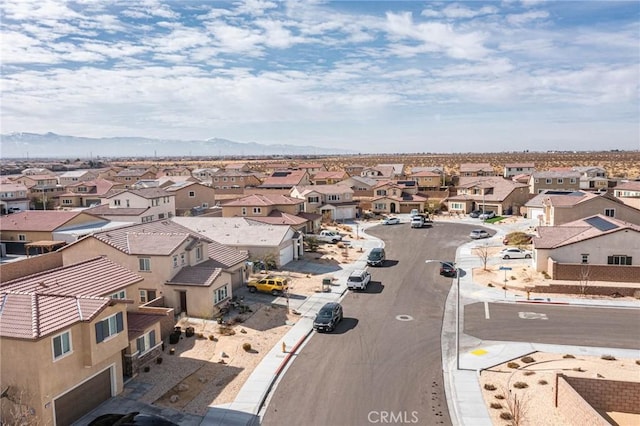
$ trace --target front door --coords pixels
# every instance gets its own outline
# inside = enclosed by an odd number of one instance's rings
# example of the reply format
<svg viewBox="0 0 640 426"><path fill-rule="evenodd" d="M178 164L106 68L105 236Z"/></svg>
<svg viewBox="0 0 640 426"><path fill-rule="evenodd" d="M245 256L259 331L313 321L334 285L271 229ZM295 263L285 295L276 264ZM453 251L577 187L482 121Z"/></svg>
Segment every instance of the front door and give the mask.
<svg viewBox="0 0 640 426"><path fill-rule="evenodd" d="M181 314L182 312L187 313L187 295L186 291L179 291L180 309Z"/></svg>
<svg viewBox="0 0 640 426"><path fill-rule="evenodd" d="M391 203L390 206L390 213L394 214L395 212L396 214L396 205L395 203Z"/></svg>

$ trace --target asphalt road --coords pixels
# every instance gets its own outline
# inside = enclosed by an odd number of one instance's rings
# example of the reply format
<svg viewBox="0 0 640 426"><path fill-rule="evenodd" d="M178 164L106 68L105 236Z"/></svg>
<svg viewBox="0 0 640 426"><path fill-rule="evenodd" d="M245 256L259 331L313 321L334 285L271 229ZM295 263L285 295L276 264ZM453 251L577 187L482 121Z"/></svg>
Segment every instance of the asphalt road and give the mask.
<svg viewBox="0 0 640 426"><path fill-rule="evenodd" d="M485 303L475 303L464 306L464 333L485 340L513 341L567 345L603 347L626 349L640 349L640 313L639 309L605 308L553 305Z"/></svg>
<svg viewBox="0 0 640 426"><path fill-rule="evenodd" d="M370 228L368 232L386 241L387 262L384 267L372 268L372 283L365 293L348 293L343 300L345 318L333 333L313 335L288 369L271 396L262 421L262 425L339 425L394 424L451 425L444 391L440 339L445 299L453 280L438 276L438 264L424 264L426 259L454 260L456 247L467 239L472 226L436 223L433 228L412 229L406 224Z"/></svg>

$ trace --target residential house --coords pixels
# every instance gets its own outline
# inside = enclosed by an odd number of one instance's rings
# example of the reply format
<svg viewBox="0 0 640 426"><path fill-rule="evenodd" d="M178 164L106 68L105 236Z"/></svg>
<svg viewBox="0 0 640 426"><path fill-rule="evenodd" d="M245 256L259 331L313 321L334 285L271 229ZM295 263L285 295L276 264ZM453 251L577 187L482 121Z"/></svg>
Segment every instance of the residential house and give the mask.
<svg viewBox="0 0 640 426"><path fill-rule="evenodd" d="M461 163L459 169L459 173L460 177L475 177L492 176L496 176L496 173L493 167L488 163Z"/></svg>
<svg viewBox="0 0 640 426"><path fill-rule="evenodd" d="M322 220L327 221L348 220L356 218L356 214L358 202L353 199L353 191L349 186L341 184L323 185L295 186L291 191L291 196L304 201L304 211L308 213L314 213L322 215Z"/></svg>
<svg viewBox="0 0 640 426"><path fill-rule="evenodd" d="M64 188L58 183L58 179L56 175L50 174L52 175L34 175L20 176L9 179L14 183L21 184L27 187L28 191L27 197L30 199L30 205L36 208L47 209L51 209L58 206L58 196L64 192Z"/></svg>
<svg viewBox="0 0 640 426"><path fill-rule="evenodd" d="M580 182L579 186L581 190L598 191L606 191L609 186L609 180L607 176L607 172L605 168L597 166L576 166L571 168L571 170L580 173Z"/></svg>
<svg viewBox="0 0 640 426"><path fill-rule="evenodd" d="M144 188L142 189L128 189L118 191L102 199L102 205L88 209L87 212L115 221L147 223L156 220L170 218L174 216L176 211L175 204L175 194L169 192L161 188Z"/></svg>
<svg viewBox="0 0 640 426"><path fill-rule="evenodd" d="M613 189L613 195L625 204L635 208L640 209L640 181L624 181L618 183Z"/></svg>
<svg viewBox="0 0 640 426"><path fill-rule="evenodd" d="M416 172L412 171L408 176L408 178L416 182L417 186L419 192L434 191L439 191L444 184L444 175L435 172L429 171L418 171Z"/></svg>
<svg viewBox="0 0 640 426"><path fill-rule="evenodd" d="M524 163L508 163L504 165L503 176L504 178L511 179L519 175L530 175L536 171L535 164L530 162Z"/></svg>
<svg viewBox="0 0 640 426"><path fill-rule="evenodd" d="M161 306L173 308L177 314L185 313L193 317L213 319L219 312L219 307L232 297L232 273L226 272L220 267L209 262L209 245L213 242L208 238L169 220L161 220L143 224L136 224L90 235L77 241L61 250L65 264L79 261L96 253L104 254L115 262L141 275L145 279L129 290L127 297L137 305L142 305L158 298L163 298ZM245 255L239 254L238 259L244 259ZM238 276L242 279L242 269Z"/></svg>
<svg viewBox="0 0 640 426"><path fill-rule="evenodd" d="M19 183L12 183L8 181L3 181L0 185L0 214L3 215L16 212L29 210L28 188L24 185Z"/></svg>
<svg viewBox="0 0 640 426"><path fill-rule="evenodd" d="M37 167L31 167L23 170L22 170L21 174L24 176L30 176L49 175L54 175L53 171L49 169L45 168Z"/></svg>
<svg viewBox="0 0 640 426"><path fill-rule="evenodd" d="M98 229L108 223L108 220L84 211L56 211L31 210L0 217L0 239L6 247L7 253L14 254L35 254L30 252L29 248L54 248L75 240L66 238L63 234L67 231L81 230L85 233L90 233L92 228Z"/></svg>
<svg viewBox="0 0 640 426"><path fill-rule="evenodd" d="M93 180L80 182L66 186L66 192L59 195L59 202L61 207L75 208L76 207L89 207L101 204L101 200L109 195L113 191L119 189L123 189L124 185L103 179L97 179Z"/></svg>
<svg viewBox="0 0 640 426"><path fill-rule="evenodd" d="M392 163L388 164L379 164L375 167L389 167L389 166L393 168L393 175L394 179L404 179L405 177L405 165L401 163Z"/></svg>
<svg viewBox="0 0 640 426"><path fill-rule="evenodd" d="M153 169L149 169L128 168L120 171L114 176L109 178L115 182L123 184L125 188L129 188L136 183L141 180L151 180L156 179L156 173Z"/></svg>
<svg viewBox="0 0 640 426"><path fill-rule="evenodd" d="M215 190L242 189L248 187L258 187L262 182L255 172L249 171L230 169L232 170L219 170L212 174L211 185Z"/></svg>
<svg viewBox="0 0 640 426"><path fill-rule="evenodd" d="M296 215L304 210L304 201L296 198L279 194L253 194L247 196L225 202L221 204L223 217L267 217L274 211L280 211L292 215Z"/></svg>
<svg viewBox="0 0 640 426"><path fill-rule="evenodd" d="M72 171L68 171L63 173L58 176L58 182L61 186L66 187L82 182L94 180L98 178L98 173L94 171L90 170L74 170Z"/></svg>
<svg viewBox="0 0 640 426"><path fill-rule="evenodd" d="M180 216L185 215L198 215L216 203L215 196L215 190L209 186L200 183L184 181L172 184L163 188L169 193L174 194L175 198L175 203L176 215Z"/></svg>
<svg viewBox="0 0 640 426"><path fill-rule="evenodd" d="M417 193L417 187L413 181L402 183L390 181L382 181L373 188L373 196L371 200L371 209L374 213L385 214L408 213L417 208L421 212L425 211L425 208L428 198ZM410 183L415 185L406 185Z"/></svg>
<svg viewBox="0 0 640 426"><path fill-rule="evenodd" d="M361 171L360 176L374 179L379 180L391 180L396 178L395 167L392 165L379 165L372 167L366 167Z"/></svg>
<svg viewBox="0 0 640 426"><path fill-rule="evenodd" d="M304 170L276 170L259 185L259 188L264 189L291 189L295 186L305 186L310 184L310 178L309 173Z"/></svg>
<svg viewBox="0 0 640 426"><path fill-rule="evenodd" d="M211 184L213 175L221 169L218 168L197 168L191 171L191 175L197 179L201 182L207 184Z"/></svg>
<svg viewBox="0 0 640 426"><path fill-rule="evenodd" d="M161 169L156 175L156 177L192 177L192 171L188 167L184 167L180 166L181 167L172 167Z"/></svg>
<svg viewBox="0 0 640 426"><path fill-rule="evenodd" d="M225 169L224 170L240 172L251 172L251 169L247 163L230 163L222 167Z"/></svg>
<svg viewBox="0 0 640 426"><path fill-rule="evenodd" d="M305 170L310 176L312 176L317 173L322 172L328 171L325 165L321 163L300 163L296 165L295 164L295 169L301 170Z"/></svg>
<svg viewBox="0 0 640 426"><path fill-rule="evenodd" d="M586 286L592 281L637 282L640 274L640 266L637 262L640 258L640 226L599 214L555 226L541 226L537 228L538 236L533 239L536 271L548 273L552 279L577 281Z"/></svg>
<svg viewBox="0 0 640 426"><path fill-rule="evenodd" d="M255 165L257 166L261 166L261 170L263 170L265 174L269 175L279 170L286 170L291 169L291 164L288 162L272 162L268 163L259 163Z"/></svg>
<svg viewBox="0 0 640 426"><path fill-rule="evenodd" d="M297 260L304 255L303 246L303 235L288 225L275 225L262 223L252 218L232 217L217 218L213 217L175 217L171 220L228 247L247 252L250 260L255 262L260 261L271 260L278 269L293 260Z"/></svg>
<svg viewBox="0 0 640 426"><path fill-rule="evenodd" d="M362 176L362 173L365 168L365 166L361 164L348 164L350 165L345 165L343 168L348 175L352 177L358 176Z"/></svg>
<svg viewBox="0 0 640 426"><path fill-rule="evenodd" d="M532 194L538 194L546 190L559 191L575 191L579 190L580 182L580 173L573 171L537 171L532 173L529 179L529 192Z"/></svg>
<svg viewBox="0 0 640 426"><path fill-rule="evenodd" d="M543 202L548 196L557 195L567 195L572 193L576 191L554 191L546 190L534 196L529 200L525 204L521 209L520 213L526 218L536 219L540 225L544 224L544 214L545 208Z"/></svg>
<svg viewBox="0 0 640 426"><path fill-rule="evenodd" d="M314 172L311 176L310 180L313 185L331 185L336 184L348 178L349 176L344 170L340 170L338 171L322 171Z"/></svg>
<svg viewBox="0 0 640 426"><path fill-rule="evenodd" d="M354 191L353 194L354 199L360 199L365 198L370 199L372 195L373 188L380 182L376 179L355 175L343 180L344 181L338 182L342 185L348 186Z"/></svg>
<svg viewBox="0 0 640 426"><path fill-rule="evenodd" d="M128 330L129 323L126 300L121 300L119 295L141 281L142 277L106 257L98 257L0 284L0 356L0 385L3 391L2 418L21 424L69 425L108 399L122 392L125 378L124 360L126 355L144 359L145 354L159 350L160 342L145 337L158 334L160 316L154 316L141 335L146 343L140 351L129 339ZM20 413L22 418L16 418L16 413Z"/></svg>
<svg viewBox="0 0 640 426"><path fill-rule="evenodd" d="M519 183L496 176L486 176L482 177L476 177L460 178L460 185L456 188L457 192L455 195L448 197L446 201L449 212L465 214L475 210L481 210L487 212L491 211L498 215L504 215L519 214L521 208L531 197L527 189L527 185Z"/></svg>
<svg viewBox="0 0 640 426"><path fill-rule="evenodd" d="M582 218L599 214L621 220L627 222L640 225L640 210L632 207L625 204L615 197L609 195L583 191L575 191L568 194L548 194L542 199L543 211L542 224L550 226L560 225L578 220Z"/></svg>

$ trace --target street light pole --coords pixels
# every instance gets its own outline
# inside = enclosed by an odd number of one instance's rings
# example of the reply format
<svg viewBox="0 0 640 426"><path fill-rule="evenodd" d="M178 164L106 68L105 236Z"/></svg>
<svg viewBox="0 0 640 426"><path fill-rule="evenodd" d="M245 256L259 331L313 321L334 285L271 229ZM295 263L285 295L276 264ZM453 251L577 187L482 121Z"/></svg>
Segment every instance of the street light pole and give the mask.
<svg viewBox="0 0 640 426"><path fill-rule="evenodd" d="M460 304L460 274L454 263L446 261L430 259L425 261L425 263L432 263L436 262L442 264L451 266L455 270L456 276L456 306L455 313L456 317L455 324L455 341L456 363L456 369L460 371Z"/></svg>

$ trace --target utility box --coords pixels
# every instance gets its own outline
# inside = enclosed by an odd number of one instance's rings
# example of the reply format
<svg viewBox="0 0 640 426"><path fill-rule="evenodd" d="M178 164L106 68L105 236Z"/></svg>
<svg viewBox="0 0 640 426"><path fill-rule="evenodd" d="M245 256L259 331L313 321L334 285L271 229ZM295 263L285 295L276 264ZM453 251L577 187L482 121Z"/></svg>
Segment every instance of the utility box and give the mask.
<svg viewBox="0 0 640 426"><path fill-rule="evenodd" d="M323 278L322 282L323 286L323 290L324 292L328 292L331 291L330 285L331 287L332 282L331 278Z"/></svg>

